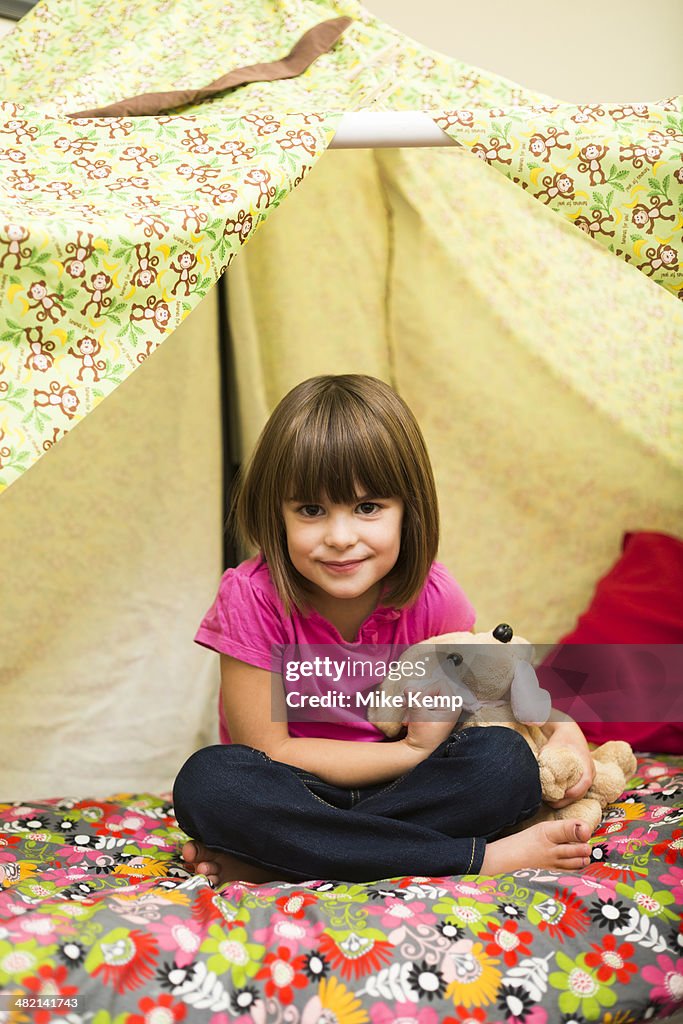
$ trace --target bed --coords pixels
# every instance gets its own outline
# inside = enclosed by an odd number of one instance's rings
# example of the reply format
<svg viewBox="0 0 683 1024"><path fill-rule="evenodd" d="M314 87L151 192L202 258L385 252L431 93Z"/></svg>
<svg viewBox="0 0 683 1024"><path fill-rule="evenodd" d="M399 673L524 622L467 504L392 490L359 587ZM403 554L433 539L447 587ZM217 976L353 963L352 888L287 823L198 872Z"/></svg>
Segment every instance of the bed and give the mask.
<svg viewBox="0 0 683 1024"><path fill-rule="evenodd" d="M673 755L639 754L637 770L620 801L609 806L592 840L592 863L580 872L525 870L502 876L400 877L363 884L326 880L271 884L231 883L214 892L203 877L189 875L178 854L185 837L178 827L168 795L117 794L106 800L62 799L0 805L0 1000L0 1019L105 1024L298 1021L350 1024L404 1022L463 1024L602 1021L617 1024L662 1019L683 1006L683 759Z"/></svg>

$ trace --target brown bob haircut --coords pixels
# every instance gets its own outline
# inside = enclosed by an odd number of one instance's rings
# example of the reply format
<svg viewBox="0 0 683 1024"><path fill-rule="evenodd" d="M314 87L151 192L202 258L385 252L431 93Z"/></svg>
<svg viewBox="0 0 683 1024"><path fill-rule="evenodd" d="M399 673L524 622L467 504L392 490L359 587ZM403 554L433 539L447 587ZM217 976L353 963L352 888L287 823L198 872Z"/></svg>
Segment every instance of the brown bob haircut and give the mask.
<svg viewBox="0 0 683 1024"><path fill-rule="evenodd" d="M292 565L288 551L282 505L290 499L313 504L325 497L333 503L352 504L358 497L357 486L375 497L400 497L404 503L400 553L396 565L387 578L388 589L381 597L382 603L401 608L414 602L422 588L437 551L439 539L439 518L435 483L423 436L412 412L392 388L379 379L367 375L347 374L312 377L293 388L277 405L260 436L251 457L235 481L229 521L242 543L260 549L268 564L275 587L289 615L293 606L304 612L307 607L307 581Z"/></svg>

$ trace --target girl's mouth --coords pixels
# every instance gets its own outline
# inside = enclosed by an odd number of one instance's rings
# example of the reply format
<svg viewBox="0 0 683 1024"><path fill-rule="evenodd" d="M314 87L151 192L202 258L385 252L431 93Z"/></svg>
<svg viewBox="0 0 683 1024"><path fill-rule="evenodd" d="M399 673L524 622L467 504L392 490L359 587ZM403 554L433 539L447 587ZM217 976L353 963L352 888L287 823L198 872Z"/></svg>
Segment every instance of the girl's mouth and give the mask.
<svg viewBox="0 0 683 1024"><path fill-rule="evenodd" d="M358 560L339 562L323 562L324 567L334 573L349 573L355 570L364 560Z"/></svg>

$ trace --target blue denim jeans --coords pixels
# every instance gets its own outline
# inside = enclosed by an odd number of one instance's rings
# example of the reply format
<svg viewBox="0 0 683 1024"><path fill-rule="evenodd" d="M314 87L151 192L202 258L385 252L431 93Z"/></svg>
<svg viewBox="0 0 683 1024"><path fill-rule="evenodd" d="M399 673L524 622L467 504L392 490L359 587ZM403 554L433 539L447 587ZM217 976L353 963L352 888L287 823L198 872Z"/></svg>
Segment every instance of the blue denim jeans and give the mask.
<svg viewBox="0 0 683 1024"><path fill-rule="evenodd" d="M513 730L497 726L455 731L415 768L389 783L353 789L331 785L309 771L273 760L261 751L240 744L216 745L197 750L182 767L174 784L174 806L179 826L191 837L212 848L274 871L273 877L291 881L318 880L368 881L407 875L439 876L479 872L487 840L534 813L542 801L538 765L527 743Z"/></svg>

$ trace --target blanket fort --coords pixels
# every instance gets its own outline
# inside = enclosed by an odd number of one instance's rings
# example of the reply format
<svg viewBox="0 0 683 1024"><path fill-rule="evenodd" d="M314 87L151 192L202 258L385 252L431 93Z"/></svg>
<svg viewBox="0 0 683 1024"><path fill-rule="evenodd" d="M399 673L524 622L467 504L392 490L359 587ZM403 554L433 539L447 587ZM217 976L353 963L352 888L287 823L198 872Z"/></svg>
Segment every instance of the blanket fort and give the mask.
<svg viewBox="0 0 683 1024"><path fill-rule="evenodd" d="M680 97L649 104L571 106L424 48L374 18L356 2L268 4L261 0L227 4L212 0L74 6L65 0L48 0L37 5L0 45L0 64L5 86L0 112L0 287L3 312L0 333L0 489L7 487L133 371L178 326L216 282L245 242L305 177L328 146L344 113L362 110L424 110L454 140L673 294L682 293L683 113ZM234 69L283 59L310 29L332 19L351 19L338 41L295 78L244 84L182 108L144 116L68 116L143 93L201 89Z"/></svg>

